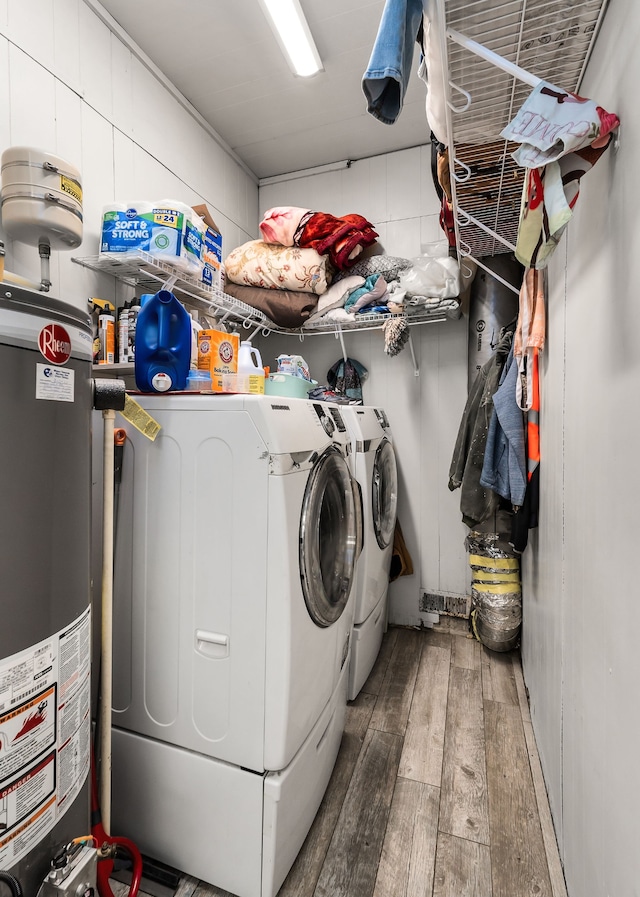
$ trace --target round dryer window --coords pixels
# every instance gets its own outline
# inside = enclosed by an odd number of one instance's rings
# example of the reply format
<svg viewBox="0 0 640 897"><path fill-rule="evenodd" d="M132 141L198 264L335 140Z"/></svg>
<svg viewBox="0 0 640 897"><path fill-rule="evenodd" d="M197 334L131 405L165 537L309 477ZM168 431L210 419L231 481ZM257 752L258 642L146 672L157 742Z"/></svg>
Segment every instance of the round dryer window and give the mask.
<svg viewBox="0 0 640 897"><path fill-rule="evenodd" d="M310 616L318 626L327 627L340 617L348 601L353 578L356 554L357 531L352 480L346 461L338 449L330 448L320 457L312 469L305 492L300 527L300 571L304 598Z"/></svg>
<svg viewBox="0 0 640 897"><path fill-rule="evenodd" d="M376 452L372 482L372 508L374 528L377 542L381 549L387 548L391 543L394 533L397 511L397 495L398 491L397 470L395 455L392 445L387 439L383 439Z"/></svg>

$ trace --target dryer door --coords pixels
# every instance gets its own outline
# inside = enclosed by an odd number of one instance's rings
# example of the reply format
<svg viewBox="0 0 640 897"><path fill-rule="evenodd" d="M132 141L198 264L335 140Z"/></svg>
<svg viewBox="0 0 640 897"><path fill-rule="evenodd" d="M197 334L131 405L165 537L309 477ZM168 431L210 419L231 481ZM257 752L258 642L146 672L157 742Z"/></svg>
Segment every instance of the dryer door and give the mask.
<svg viewBox="0 0 640 897"><path fill-rule="evenodd" d="M372 480L372 508L374 529L379 548L384 549L390 545L393 538L396 520L398 486L395 454L391 443L385 438L381 442L376 452Z"/></svg>
<svg viewBox="0 0 640 897"><path fill-rule="evenodd" d="M330 448L321 456L312 469L305 492L300 527L300 571L304 598L309 614L316 625L326 627L335 622L341 615L347 603L352 585L358 540L354 498L351 475L345 459L336 448Z"/></svg>

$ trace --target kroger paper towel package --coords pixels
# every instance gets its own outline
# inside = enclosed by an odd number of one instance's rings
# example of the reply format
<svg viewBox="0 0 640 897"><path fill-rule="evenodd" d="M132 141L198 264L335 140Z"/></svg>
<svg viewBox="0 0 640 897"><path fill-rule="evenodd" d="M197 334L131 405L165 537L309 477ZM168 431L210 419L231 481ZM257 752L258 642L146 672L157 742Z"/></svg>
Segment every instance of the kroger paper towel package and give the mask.
<svg viewBox="0 0 640 897"><path fill-rule="evenodd" d="M106 206L103 211L100 256L115 255L123 260L136 257L142 251L156 257L185 274L200 278L203 266L202 256L203 248L204 224L197 214L187 205L174 200L163 200L155 202L140 201L129 203L116 203Z"/></svg>

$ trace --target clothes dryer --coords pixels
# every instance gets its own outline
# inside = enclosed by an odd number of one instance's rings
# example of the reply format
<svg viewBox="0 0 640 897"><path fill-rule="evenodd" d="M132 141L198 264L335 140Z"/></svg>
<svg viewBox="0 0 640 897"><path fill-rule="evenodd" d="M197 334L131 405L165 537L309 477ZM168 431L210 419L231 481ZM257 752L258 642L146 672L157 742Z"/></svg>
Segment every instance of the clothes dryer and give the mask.
<svg viewBox="0 0 640 897"><path fill-rule="evenodd" d="M335 437L335 420L323 403L263 396L142 396L137 400L162 426L154 443L129 428L123 463L114 594L113 827L135 839L144 852L242 897L270 897L277 891L303 842L326 788L340 743L346 703L351 595L357 541L353 480L348 463L348 441Z"/></svg>
<svg viewBox="0 0 640 897"><path fill-rule="evenodd" d="M388 583L397 510L398 483L396 461L387 418L383 410L365 406L345 406L342 410L352 444L352 470L358 484L361 499L363 540L356 571L354 615L348 693L350 701L355 698L366 681L378 654L386 626Z"/></svg>

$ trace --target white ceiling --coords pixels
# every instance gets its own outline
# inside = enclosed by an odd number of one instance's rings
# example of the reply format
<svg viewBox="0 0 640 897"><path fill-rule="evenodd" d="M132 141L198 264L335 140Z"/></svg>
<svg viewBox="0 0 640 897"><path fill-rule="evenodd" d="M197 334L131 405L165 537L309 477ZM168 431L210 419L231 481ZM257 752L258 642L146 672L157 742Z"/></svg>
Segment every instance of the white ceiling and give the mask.
<svg viewBox="0 0 640 897"><path fill-rule="evenodd" d="M293 76L257 0L102 0L103 6L257 176L262 178L344 160L355 160L429 142L425 111L425 87L416 75L420 50L415 49L413 70L401 114L394 125L384 125L368 114L361 83L375 40L385 0L300 0L324 65L324 71L308 79Z"/></svg>

